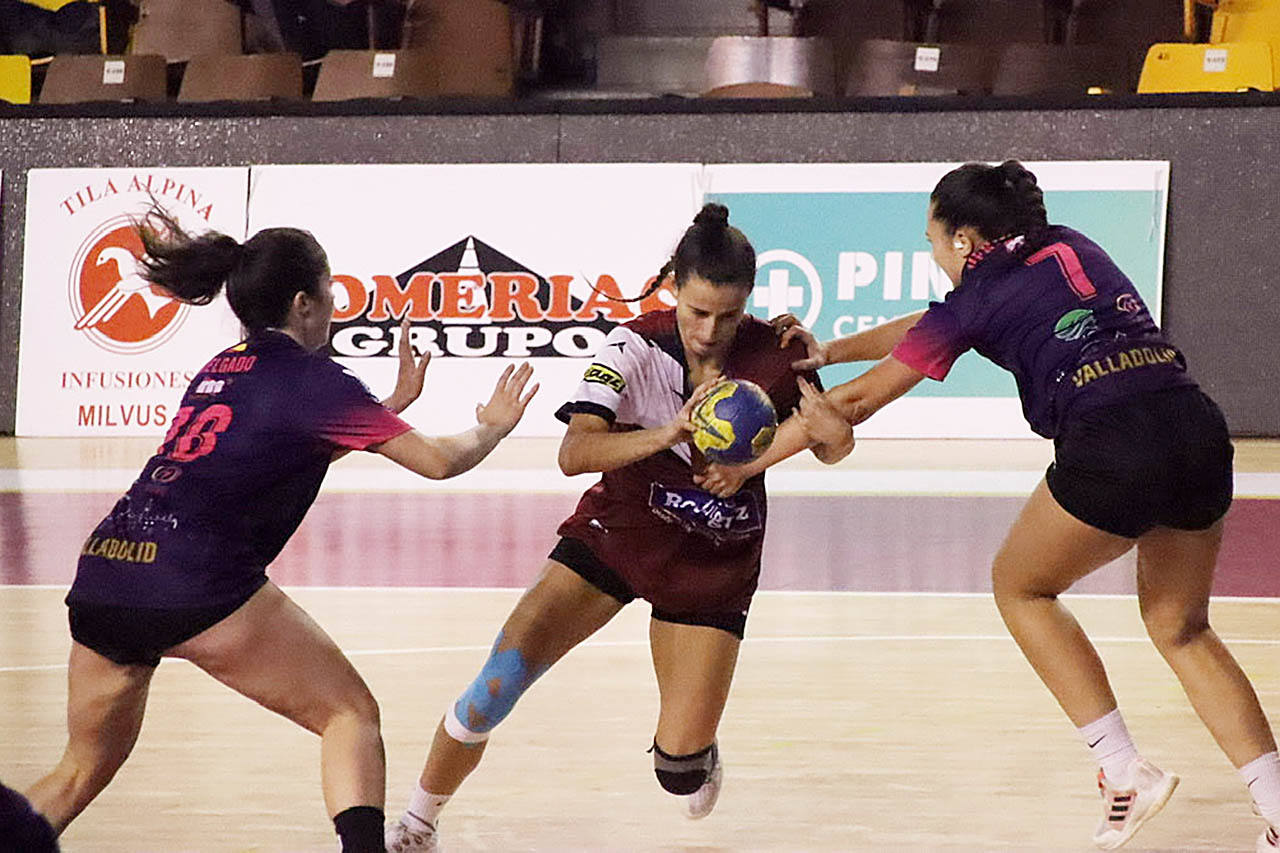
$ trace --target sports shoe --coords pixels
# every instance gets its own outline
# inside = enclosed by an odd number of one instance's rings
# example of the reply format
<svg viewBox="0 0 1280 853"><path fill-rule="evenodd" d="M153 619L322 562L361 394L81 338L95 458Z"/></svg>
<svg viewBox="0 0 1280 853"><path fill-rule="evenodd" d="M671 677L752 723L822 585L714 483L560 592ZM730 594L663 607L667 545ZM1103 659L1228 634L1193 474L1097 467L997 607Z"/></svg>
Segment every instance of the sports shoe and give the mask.
<svg viewBox="0 0 1280 853"><path fill-rule="evenodd" d="M410 829L401 818L396 823L387 825L384 840L387 853L443 853L435 824L426 824L426 828L422 830Z"/></svg>
<svg viewBox="0 0 1280 853"><path fill-rule="evenodd" d="M1177 775L1164 772L1142 758L1134 762L1134 782L1126 789L1112 788L1101 770L1098 775L1098 784L1104 803L1104 812L1093 839L1096 846L1105 850L1114 850L1129 841L1142 825L1161 810L1181 780Z"/></svg>
<svg viewBox="0 0 1280 853"><path fill-rule="evenodd" d="M723 769L717 745L713 744L712 749L712 766L705 781L694 793L686 795L684 808L686 817L690 819L700 819L709 815L714 808L721 790L723 775Z"/></svg>
<svg viewBox="0 0 1280 853"><path fill-rule="evenodd" d="M1257 841L1256 848L1257 853L1276 853L1280 848L1280 831L1274 825L1269 825L1267 829L1260 835Z"/></svg>

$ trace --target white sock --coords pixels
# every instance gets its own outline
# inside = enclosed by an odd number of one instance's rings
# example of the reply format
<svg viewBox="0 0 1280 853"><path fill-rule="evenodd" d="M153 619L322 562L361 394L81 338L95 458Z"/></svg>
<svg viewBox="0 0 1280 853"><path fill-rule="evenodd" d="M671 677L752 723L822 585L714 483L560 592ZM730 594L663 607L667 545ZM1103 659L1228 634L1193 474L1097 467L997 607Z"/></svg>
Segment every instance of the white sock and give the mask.
<svg viewBox="0 0 1280 853"><path fill-rule="evenodd" d="M410 803L402 818L406 826L415 831L423 831L430 827L434 827L442 809L452 796L446 795L433 794L422 789L421 784L417 783L411 796Z"/></svg>
<svg viewBox="0 0 1280 853"><path fill-rule="evenodd" d="M1140 758L1118 708L1104 716L1078 729L1094 759L1101 768L1106 779L1113 787L1123 788L1132 783L1133 764Z"/></svg>
<svg viewBox="0 0 1280 853"><path fill-rule="evenodd" d="M1273 826L1280 827L1280 753L1273 751L1255 759L1239 769L1239 774L1248 787L1251 795L1265 819Z"/></svg>

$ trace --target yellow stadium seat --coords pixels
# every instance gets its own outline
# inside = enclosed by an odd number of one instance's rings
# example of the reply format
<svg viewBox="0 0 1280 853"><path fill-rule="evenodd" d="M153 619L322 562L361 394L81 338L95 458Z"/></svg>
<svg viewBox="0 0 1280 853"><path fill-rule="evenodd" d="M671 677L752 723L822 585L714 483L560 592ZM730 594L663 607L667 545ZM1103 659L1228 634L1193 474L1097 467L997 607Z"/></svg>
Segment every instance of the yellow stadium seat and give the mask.
<svg viewBox="0 0 1280 853"><path fill-rule="evenodd" d="M43 8L50 11L56 11L76 0L21 0L23 2Z"/></svg>
<svg viewBox="0 0 1280 853"><path fill-rule="evenodd" d="M26 56L10 55L0 55L0 100L16 104L29 104L31 100L31 85L32 79L30 58Z"/></svg>
<svg viewBox="0 0 1280 853"><path fill-rule="evenodd" d="M1273 63L1273 78L1280 86L1280 0L1218 0L1214 8L1210 38L1210 43L1265 42L1270 43Z"/></svg>
<svg viewBox="0 0 1280 853"><path fill-rule="evenodd" d="M1143 93L1201 92L1233 92L1253 89L1267 91L1276 89L1271 46L1263 42L1241 42L1226 44L1197 44L1167 43L1155 44L1148 50L1136 91Z"/></svg>

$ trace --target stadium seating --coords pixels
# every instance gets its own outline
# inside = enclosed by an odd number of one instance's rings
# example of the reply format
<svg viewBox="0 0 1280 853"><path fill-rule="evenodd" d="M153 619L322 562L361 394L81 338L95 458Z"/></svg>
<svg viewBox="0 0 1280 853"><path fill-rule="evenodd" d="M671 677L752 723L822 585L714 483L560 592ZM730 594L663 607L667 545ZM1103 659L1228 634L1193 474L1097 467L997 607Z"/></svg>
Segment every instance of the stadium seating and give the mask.
<svg viewBox="0 0 1280 853"><path fill-rule="evenodd" d="M363 98L424 98L440 94L438 59L427 50L411 49L394 51L373 51L339 50L330 51L323 60L312 99L316 101L336 101Z"/></svg>
<svg viewBox="0 0 1280 853"><path fill-rule="evenodd" d="M1045 5L1039 0L932 0L925 22L923 41L949 43L978 43L992 45L1003 45L1011 42L1044 43L1050 39L1050 23Z"/></svg>
<svg viewBox="0 0 1280 853"><path fill-rule="evenodd" d="M406 48L419 49L430 55L434 73L434 94L497 97L511 96L515 90L514 22L511 7L497 0L411 0L406 10L401 45Z"/></svg>
<svg viewBox="0 0 1280 853"><path fill-rule="evenodd" d="M844 92L851 96L937 95L984 94L990 91L996 56L992 51L973 45L932 45L884 40L867 40L855 46L846 78Z"/></svg>
<svg viewBox="0 0 1280 853"><path fill-rule="evenodd" d="M186 62L195 56L237 54L242 52L241 13L237 6L224 0L142 0L139 19L134 30L130 53L163 55L169 63Z"/></svg>
<svg viewBox="0 0 1280 853"><path fill-rule="evenodd" d="M1138 84L1138 93L1207 92L1229 92L1251 90L1273 91L1276 87L1271 46L1264 42L1237 42L1212 44L1159 43L1149 49Z"/></svg>
<svg viewBox="0 0 1280 853"><path fill-rule="evenodd" d="M54 104L99 101L163 101L166 97L166 65L164 57L157 55L135 55L61 55L53 58L39 96L39 102Z"/></svg>
<svg viewBox="0 0 1280 853"><path fill-rule="evenodd" d="M831 44L822 38L723 36L713 40L706 58L706 97L807 97L816 94L831 95L837 91Z"/></svg>
<svg viewBox="0 0 1280 853"><path fill-rule="evenodd" d="M858 42L873 39L905 41L913 37L908 27L911 16L909 0L810 0L799 11L796 24L796 35L823 38L832 43L835 69L835 80L840 81L846 80L853 51Z"/></svg>
<svg viewBox="0 0 1280 853"><path fill-rule="evenodd" d="M177 99L181 102L202 102L232 100L301 99L303 95L302 61L296 53L265 53L248 55L218 56L203 55L194 57L187 64Z"/></svg>
<svg viewBox="0 0 1280 853"><path fill-rule="evenodd" d="M1273 65L1273 81L1280 87L1280 0L1219 0L1214 4L1209 42L1217 44L1240 42L1267 42L1270 46Z"/></svg>
<svg viewBox="0 0 1280 853"><path fill-rule="evenodd" d="M15 104L26 104L31 102L32 79L30 58L24 55L0 55L0 100Z"/></svg>
<svg viewBox="0 0 1280 853"><path fill-rule="evenodd" d="M1130 93L1134 91L1136 75L1131 53L1125 49L1102 45L1063 45L1012 43L999 50L991 90L993 95L1044 95L1063 96L1110 93Z"/></svg>

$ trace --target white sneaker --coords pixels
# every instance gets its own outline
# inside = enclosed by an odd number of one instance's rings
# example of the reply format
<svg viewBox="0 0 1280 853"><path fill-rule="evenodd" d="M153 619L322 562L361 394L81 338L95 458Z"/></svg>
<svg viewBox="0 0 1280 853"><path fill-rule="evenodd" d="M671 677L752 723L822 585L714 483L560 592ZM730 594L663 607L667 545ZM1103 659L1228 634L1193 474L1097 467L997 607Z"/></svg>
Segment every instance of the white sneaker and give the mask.
<svg viewBox="0 0 1280 853"><path fill-rule="evenodd" d="M700 819L709 815L714 808L721 790L723 775L723 768L718 749L718 745L712 744L712 766L704 783L693 793L685 796L684 814L690 819Z"/></svg>
<svg viewBox="0 0 1280 853"><path fill-rule="evenodd" d="M1096 846L1105 850L1114 850L1130 840L1142 825L1161 810L1181 780L1174 774L1164 772L1142 758L1134 763L1134 781L1128 788L1122 790L1111 787L1101 770L1098 775L1098 785L1104 801L1104 812L1093 839Z"/></svg>
<svg viewBox="0 0 1280 853"><path fill-rule="evenodd" d="M384 838L387 853L443 853L437 830L434 824L428 824L424 830L410 829L401 818L396 823L387 825Z"/></svg>
<svg viewBox="0 0 1280 853"><path fill-rule="evenodd" d="M1257 853L1275 853L1275 851L1280 850L1280 831L1275 826L1269 825L1267 829L1260 835L1257 841L1256 848Z"/></svg>

